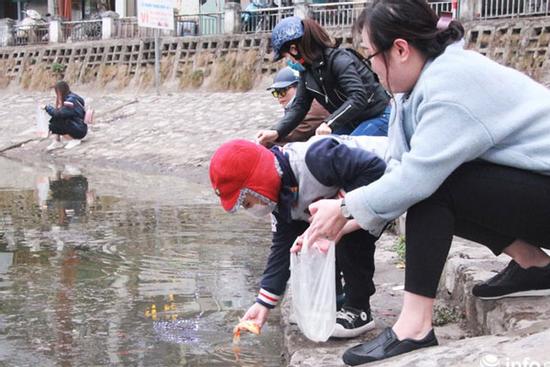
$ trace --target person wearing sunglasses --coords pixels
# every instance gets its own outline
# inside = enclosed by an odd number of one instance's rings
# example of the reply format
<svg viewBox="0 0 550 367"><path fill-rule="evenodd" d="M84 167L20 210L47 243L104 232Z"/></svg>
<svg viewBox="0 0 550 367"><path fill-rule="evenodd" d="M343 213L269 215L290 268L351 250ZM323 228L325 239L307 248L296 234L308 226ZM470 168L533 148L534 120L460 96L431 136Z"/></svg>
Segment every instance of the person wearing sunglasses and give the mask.
<svg viewBox="0 0 550 367"><path fill-rule="evenodd" d="M296 88L300 80L299 73L289 67L285 67L276 74L272 84L268 89L271 93L278 101L283 108L286 114L290 109L295 99L296 92ZM316 130L329 115L329 112L314 100L307 114L297 127L293 130L285 137L276 143L281 144L285 144L289 142L306 141L311 137L315 135Z"/></svg>
<svg viewBox="0 0 550 367"><path fill-rule="evenodd" d="M260 131L257 136L257 141L266 146L276 141L280 141L296 128L306 115L315 100L331 113L317 129L316 134L359 135L387 136L388 123L390 110L389 102L390 98L379 82L377 77L363 57L351 49L341 48L315 20L308 18L303 19L293 16L281 20L274 28L272 34L272 45L274 53L274 61L286 57L290 67L300 72L300 81L297 85L295 100L280 121L272 129Z"/></svg>

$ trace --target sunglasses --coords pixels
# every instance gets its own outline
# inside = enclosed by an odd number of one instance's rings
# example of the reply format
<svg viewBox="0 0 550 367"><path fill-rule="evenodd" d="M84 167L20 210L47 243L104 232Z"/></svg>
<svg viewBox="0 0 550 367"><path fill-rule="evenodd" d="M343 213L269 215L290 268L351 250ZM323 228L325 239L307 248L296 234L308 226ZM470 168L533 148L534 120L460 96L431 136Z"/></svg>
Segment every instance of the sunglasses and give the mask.
<svg viewBox="0 0 550 367"><path fill-rule="evenodd" d="M271 92L273 96L273 97L277 98L281 98L286 96L288 89L289 88L285 88L281 89L273 89Z"/></svg>

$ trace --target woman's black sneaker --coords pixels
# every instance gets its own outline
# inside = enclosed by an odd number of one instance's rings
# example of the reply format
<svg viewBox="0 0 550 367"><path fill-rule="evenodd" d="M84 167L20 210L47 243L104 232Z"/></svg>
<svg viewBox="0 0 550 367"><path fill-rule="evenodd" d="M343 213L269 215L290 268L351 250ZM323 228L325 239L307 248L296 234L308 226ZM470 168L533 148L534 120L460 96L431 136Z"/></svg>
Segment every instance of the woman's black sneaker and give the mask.
<svg viewBox="0 0 550 367"><path fill-rule="evenodd" d="M550 295L550 265L543 267L532 267L525 269L521 268L513 259L507 266L507 267L493 277L486 281L473 287L472 292L474 296L485 300L509 297L542 296Z"/></svg>
<svg viewBox="0 0 550 367"><path fill-rule="evenodd" d="M338 338L353 338L369 330L374 329L375 323L372 318L370 309L362 310L347 306L343 306L340 311L337 312L335 329L331 335L331 337Z"/></svg>
<svg viewBox="0 0 550 367"><path fill-rule="evenodd" d="M438 345L437 339L434 333L433 328L422 340L404 339L401 342L391 328L386 328L382 333L373 340L366 343L355 346L347 350L342 357L345 364L353 366L381 360L423 348Z"/></svg>

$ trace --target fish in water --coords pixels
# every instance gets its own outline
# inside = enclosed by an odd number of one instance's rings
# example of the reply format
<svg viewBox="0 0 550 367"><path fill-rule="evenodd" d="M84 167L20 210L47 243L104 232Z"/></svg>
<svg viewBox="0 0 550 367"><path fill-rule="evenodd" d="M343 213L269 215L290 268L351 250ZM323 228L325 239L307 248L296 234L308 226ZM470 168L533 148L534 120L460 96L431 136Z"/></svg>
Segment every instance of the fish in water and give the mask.
<svg viewBox="0 0 550 367"><path fill-rule="evenodd" d="M233 331L233 343L235 344L239 342L240 340L241 331L248 331L256 335L260 334L261 330L260 326L254 322L249 320L243 320L238 323L235 327Z"/></svg>

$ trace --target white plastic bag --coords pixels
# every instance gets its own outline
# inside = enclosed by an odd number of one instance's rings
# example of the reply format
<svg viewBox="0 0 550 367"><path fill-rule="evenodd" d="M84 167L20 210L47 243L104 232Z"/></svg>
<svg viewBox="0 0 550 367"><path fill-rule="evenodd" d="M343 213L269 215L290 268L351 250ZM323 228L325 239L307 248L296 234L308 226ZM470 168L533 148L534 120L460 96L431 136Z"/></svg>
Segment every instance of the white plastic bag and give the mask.
<svg viewBox="0 0 550 367"><path fill-rule="evenodd" d="M49 128L49 116L45 110L41 106L37 106L36 115L36 134L41 137L46 137L48 136Z"/></svg>
<svg viewBox="0 0 550 367"><path fill-rule="evenodd" d="M298 325L303 334L309 339L316 342L325 342L333 332L336 322L335 265L335 248L334 244L329 245L327 253L322 253L316 243L308 247L306 231L304 235L304 242L300 252L291 254L291 267L292 310Z"/></svg>

